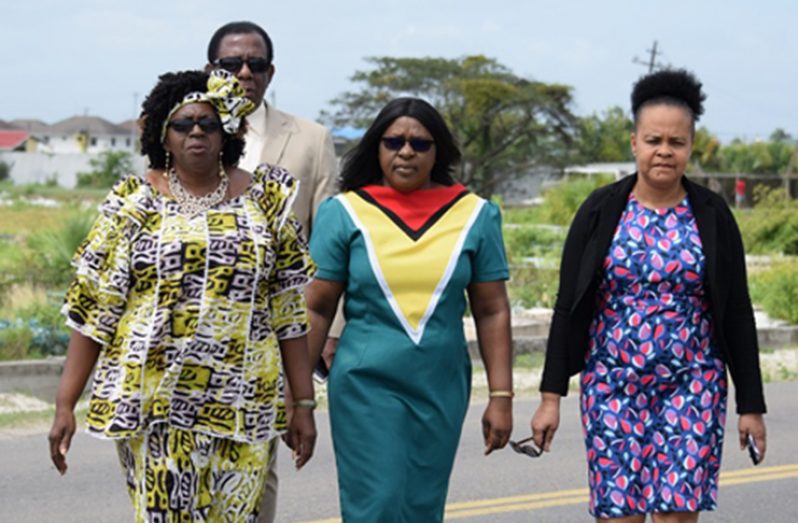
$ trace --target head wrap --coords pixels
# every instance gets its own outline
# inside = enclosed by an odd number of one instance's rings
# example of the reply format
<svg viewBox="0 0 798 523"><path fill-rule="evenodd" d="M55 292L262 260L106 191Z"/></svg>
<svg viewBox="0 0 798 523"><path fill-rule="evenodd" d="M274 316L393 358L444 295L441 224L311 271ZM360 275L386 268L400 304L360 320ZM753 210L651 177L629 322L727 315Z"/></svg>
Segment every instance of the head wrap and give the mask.
<svg viewBox="0 0 798 523"><path fill-rule="evenodd" d="M163 123L161 134L161 142L165 139L169 121L174 113L187 104L205 102L211 104L219 116L224 132L233 135L237 133L243 118L255 110L255 104L245 96L245 92L234 75L226 70L216 69L210 73L207 83L207 92L201 92L197 91L189 93L171 109Z"/></svg>

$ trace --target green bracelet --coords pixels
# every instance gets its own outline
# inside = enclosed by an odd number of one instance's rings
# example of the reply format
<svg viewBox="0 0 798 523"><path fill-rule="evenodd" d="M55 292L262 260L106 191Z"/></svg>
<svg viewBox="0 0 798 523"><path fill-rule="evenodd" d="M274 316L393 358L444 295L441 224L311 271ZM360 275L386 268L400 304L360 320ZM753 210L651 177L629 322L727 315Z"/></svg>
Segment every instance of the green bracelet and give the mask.
<svg viewBox="0 0 798 523"><path fill-rule="evenodd" d="M314 409L317 407L317 403L315 399L300 399L294 401L294 408L303 408Z"/></svg>

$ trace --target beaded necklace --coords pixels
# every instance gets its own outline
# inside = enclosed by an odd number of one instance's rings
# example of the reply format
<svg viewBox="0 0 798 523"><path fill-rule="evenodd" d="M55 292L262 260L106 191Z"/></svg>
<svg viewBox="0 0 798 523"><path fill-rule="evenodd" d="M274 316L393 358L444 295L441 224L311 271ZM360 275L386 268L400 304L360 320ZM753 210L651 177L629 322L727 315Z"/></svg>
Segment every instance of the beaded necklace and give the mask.
<svg viewBox="0 0 798 523"><path fill-rule="evenodd" d="M224 170L220 170L219 176L220 180L218 186L211 192L202 196L197 196L193 195L186 190L180 181L174 168L168 171L168 183L169 189L172 195L177 201L184 213L193 216L206 211L223 201L226 195L229 184L229 180L228 176Z"/></svg>

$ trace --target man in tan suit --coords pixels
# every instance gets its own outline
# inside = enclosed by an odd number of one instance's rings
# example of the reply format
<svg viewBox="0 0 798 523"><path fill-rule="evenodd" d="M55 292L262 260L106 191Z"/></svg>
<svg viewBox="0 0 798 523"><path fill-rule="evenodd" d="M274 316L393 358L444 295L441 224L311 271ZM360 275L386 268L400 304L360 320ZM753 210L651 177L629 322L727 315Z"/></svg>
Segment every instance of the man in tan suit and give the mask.
<svg viewBox="0 0 798 523"><path fill-rule="evenodd" d="M206 71L221 67L235 74L250 99L256 104L257 110L247 118L246 148L238 166L252 172L257 165L264 162L286 168L301 183L293 208L309 239L317 207L327 197L337 193L337 164L330 132L321 125L283 112L269 106L264 99L265 92L275 73L273 45L268 35L258 24L244 21L228 23L215 32L208 45ZM276 452L273 452L258 523L270 523L274 521L278 481L275 469ZM325 348L325 360L331 361L336 339L331 337ZM341 328L339 320L338 333Z"/></svg>
<svg viewBox="0 0 798 523"><path fill-rule="evenodd" d="M264 100L265 92L275 73L273 46L270 38L260 26L251 22L233 22L220 27L210 40L207 53L208 63L205 69L223 68L235 74L250 99L257 105L256 111L247 117L248 125L244 155L238 166L252 172L257 165L264 162L286 168L300 183L300 190L294 204L294 210L309 238L316 209L323 199L337 192L337 164L330 132L320 124L294 116L271 107Z"/></svg>

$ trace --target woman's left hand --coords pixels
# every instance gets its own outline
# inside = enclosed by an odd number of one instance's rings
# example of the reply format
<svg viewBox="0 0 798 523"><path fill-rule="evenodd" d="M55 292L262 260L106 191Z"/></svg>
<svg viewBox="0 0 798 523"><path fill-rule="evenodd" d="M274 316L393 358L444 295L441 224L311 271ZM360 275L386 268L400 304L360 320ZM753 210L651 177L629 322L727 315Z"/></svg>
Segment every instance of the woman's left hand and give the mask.
<svg viewBox="0 0 798 523"><path fill-rule="evenodd" d="M508 442L512 429L512 399L505 397L495 397L490 399L489 403L483 415L482 422L485 445L485 455L490 454L493 450L503 448Z"/></svg>
<svg viewBox="0 0 798 523"><path fill-rule="evenodd" d="M312 457L317 435L312 410L307 408L300 407L294 409L289 425L288 432L288 442L289 446L293 451L293 456L296 469L301 469Z"/></svg>
<svg viewBox="0 0 798 523"><path fill-rule="evenodd" d="M747 444L747 438L749 434L752 436L759 451L759 463L764 461L767 443L766 438L766 428L762 414L753 413L739 415L738 430L741 451L745 449Z"/></svg>

